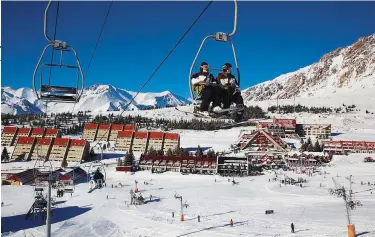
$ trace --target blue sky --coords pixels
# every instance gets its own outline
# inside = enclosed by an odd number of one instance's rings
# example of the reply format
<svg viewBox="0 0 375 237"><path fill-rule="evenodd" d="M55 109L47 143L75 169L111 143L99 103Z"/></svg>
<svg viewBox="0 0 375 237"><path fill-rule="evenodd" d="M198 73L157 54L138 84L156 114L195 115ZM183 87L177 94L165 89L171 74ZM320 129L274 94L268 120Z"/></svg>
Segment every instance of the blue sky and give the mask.
<svg viewBox="0 0 375 237"><path fill-rule="evenodd" d="M317 61L326 53L340 47L344 47L353 43L360 37L375 33L375 2L250 2L240 1L237 33L232 39L235 44L241 73L241 88L243 89L263 81L270 80L284 73L293 71ZM208 2L114 2L100 42L86 79L85 87L96 83L107 84L134 91L138 90L202 10ZM47 42L43 34L43 15L47 2L7 2L2 2L2 86L21 87L32 87L32 75L38 59ZM169 90L185 97L189 97L188 80L189 68L203 38L218 31L231 32L233 25L233 2L218 1L213 3L167 61L144 89L145 93ZM59 21L57 31L57 38L65 41L77 50L82 65L85 72L110 2L67 2L61 1L60 6ZM197 61L208 61L211 67L219 68L224 62L234 63L229 45L209 40ZM65 71L52 70L51 84L60 85L75 85L75 77L71 70ZM56 3L52 4L49 18L53 27L56 11ZM45 59L50 61L50 52Z"/></svg>

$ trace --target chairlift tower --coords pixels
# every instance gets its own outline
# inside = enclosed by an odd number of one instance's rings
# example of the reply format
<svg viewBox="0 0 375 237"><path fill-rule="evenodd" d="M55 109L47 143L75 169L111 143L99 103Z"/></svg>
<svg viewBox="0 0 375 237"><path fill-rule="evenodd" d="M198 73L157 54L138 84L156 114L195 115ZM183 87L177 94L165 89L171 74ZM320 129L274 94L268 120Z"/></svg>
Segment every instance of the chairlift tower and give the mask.
<svg viewBox="0 0 375 237"><path fill-rule="evenodd" d="M46 161L46 157L40 155L39 150L40 146L38 145L36 148L38 158L35 163L33 171L34 173L34 180L35 184L34 189L34 202L32 206L26 215L27 220L33 214L35 220L42 212L46 213L44 217L46 221L46 236L49 237L51 236L51 218L52 214L51 209L51 194L52 184L55 183L58 177L53 175L53 169L52 165L50 161ZM45 188L45 182L47 182L47 196L42 195Z"/></svg>
<svg viewBox="0 0 375 237"><path fill-rule="evenodd" d="M184 219L183 208L186 208L190 205L186 203L186 200L184 204L183 205L183 200L182 196L181 196L176 193L174 196L176 199L180 199L181 205L181 211L180 218L181 222L185 220Z"/></svg>

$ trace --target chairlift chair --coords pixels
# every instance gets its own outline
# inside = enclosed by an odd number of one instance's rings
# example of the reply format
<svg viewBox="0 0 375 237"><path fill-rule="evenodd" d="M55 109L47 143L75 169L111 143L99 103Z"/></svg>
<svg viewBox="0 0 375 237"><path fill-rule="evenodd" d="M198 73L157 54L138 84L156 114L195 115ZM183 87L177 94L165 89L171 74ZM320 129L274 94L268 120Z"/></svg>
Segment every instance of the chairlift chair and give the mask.
<svg viewBox="0 0 375 237"><path fill-rule="evenodd" d="M191 97L192 100L196 101L197 99L201 99L200 94L200 89L194 88L191 81L193 73L193 68L198 67L195 64L205 43L208 39L212 39L219 42L228 43L231 45L234 58L235 65L237 73L237 78L238 86L240 86L240 72L237 59L235 48L233 43L231 39L231 37L235 34L237 26L237 11L238 7L237 0L234 0L235 7L234 16L234 26L233 31L229 34L222 32L218 32L213 35L209 35L204 38L192 63L189 74L189 85Z"/></svg>
<svg viewBox="0 0 375 237"><path fill-rule="evenodd" d="M44 14L44 35L49 43L43 50L41 55L38 61L35 69L33 75L33 85L34 91L38 99L44 101L66 102L67 103L71 102L75 103L79 101L79 100L82 95L84 87L84 76L82 68L76 50L71 46L60 40L53 40L48 37L47 31L47 27L48 11L52 2L53 1L49 1ZM76 85L72 86L62 86L56 82L51 82L50 78L48 78L48 82L43 81L43 69L46 67L51 69L55 67L60 68L64 68L75 69L77 73ZM59 64L53 62L41 64L42 60L44 57L47 49L52 49L52 52L58 52L60 56ZM73 52L76 61L76 65L70 65L63 63L63 54ZM40 85L39 89L36 88L37 72L41 67L40 80Z"/></svg>
<svg viewBox="0 0 375 237"><path fill-rule="evenodd" d="M44 49L40 58L34 71L33 78L33 85L37 98L43 101L68 102L78 102L83 92L84 82L84 77L82 69L75 49L70 46L66 45L62 47L58 46L60 43L57 45L52 43L47 45ZM54 85L51 82L51 80L45 81L43 77L43 69L47 67L52 69L53 67L64 68L68 68L77 70L77 74L76 85L71 87ZM52 47L52 50L60 51L60 64L50 63L40 64L45 54L47 49ZM64 64L62 60L63 52L68 52L62 48L70 48L69 52L73 52L76 59L77 65L70 65ZM39 90L36 87L36 77L38 69L41 69L40 76L40 86Z"/></svg>

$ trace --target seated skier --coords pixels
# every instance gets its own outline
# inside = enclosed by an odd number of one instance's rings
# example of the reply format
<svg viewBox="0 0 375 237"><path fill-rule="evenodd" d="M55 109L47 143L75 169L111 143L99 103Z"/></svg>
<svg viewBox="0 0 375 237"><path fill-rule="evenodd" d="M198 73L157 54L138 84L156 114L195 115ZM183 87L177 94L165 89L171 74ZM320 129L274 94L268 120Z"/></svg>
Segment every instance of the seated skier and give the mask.
<svg viewBox="0 0 375 237"><path fill-rule="evenodd" d="M237 83L235 76L231 74L232 66L230 63L225 63L222 68L223 68L223 71L219 73L216 79L222 88L222 94L223 105L223 109L229 108L231 104L231 103L235 103L237 105L243 105L243 99L241 95L241 92Z"/></svg>
<svg viewBox="0 0 375 237"><path fill-rule="evenodd" d="M200 107L200 112L208 115L208 111L210 103L213 102L213 111L217 111L221 110L220 106L221 102L220 99L221 89L219 85L212 74L209 73L209 66L207 62L202 62L200 68L200 72L196 73L191 76L191 83L193 84L194 90L197 94L202 100Z"/></svg>
<svg viewBox="0 0 375 237"><path fill-rule="evenodd" d="M223 104L223 109L225 109L229 108L232 103L236 103L236 106L240 106L244 104L240 89L238 85L237 81L234 75L232 73L231 75L232 65L229 63L225 63L222 68L222 72L220 72L216 78L217 81L220 85L222 89L221 97ZM242 112L241 112L237 114L237 118L239 121L242 117Z"/></svg>

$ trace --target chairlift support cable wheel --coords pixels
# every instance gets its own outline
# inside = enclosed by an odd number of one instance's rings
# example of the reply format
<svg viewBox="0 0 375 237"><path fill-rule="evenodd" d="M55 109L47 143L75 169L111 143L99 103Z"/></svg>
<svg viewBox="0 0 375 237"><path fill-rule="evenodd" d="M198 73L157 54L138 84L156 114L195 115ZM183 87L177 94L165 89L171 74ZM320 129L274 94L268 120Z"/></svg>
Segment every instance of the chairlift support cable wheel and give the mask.
<svg viewBox="0 0 375 237"><path fill-rule="evenodd" d="M192 87L191 78L191 77L193 73L193 69L203 47L203 46L208 39L213 39L216 41L226 43L224 42L228 42L231 46L234 58L235 65L237 73L237 78L238 86L240 86L240 72L237 59L235 48L233 43L231 39L234 35L237 29L238 4L236 0L234 0L234 23L232 32L228 34L223 32L217 32L213 35L209 35L204 38L193 61L189 72L189 86L191 97L191 99L196 100L197 96L198 95L194 95L194 91Z"/></svg>
<svg viewBox="0 0 375 237"><path fill-rule="evenodd" d="M48 101L46 102L53 101L64 102L68 103L70 102L77 103L82 95L84 87L84 74L80 62L79 58L75 49L71 46L60 40L53 40L49 37L47 31L48 19L48 12L51 5L52 1L50 0L45 10L44 17L44 35L49 44L44 48L40 57L34 70L33 77L33 86L34 92L39 100ZM76 85L71 87L57 86L52 86L49 79L47 84L43 84L43 68L48 66L51 70L53 66L54 67L74 69L77 70L77 76ZM60 63L45 63L41 65L42 59L44 58L46 51L51 47L53 52L55 50L60 52ZM64 52L73 52L77 65L68 65L63 63L62 58ZM41 69L40 78L40 86L39 91L36 87L36 76L39 69Z"/></svg>

